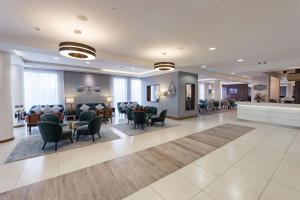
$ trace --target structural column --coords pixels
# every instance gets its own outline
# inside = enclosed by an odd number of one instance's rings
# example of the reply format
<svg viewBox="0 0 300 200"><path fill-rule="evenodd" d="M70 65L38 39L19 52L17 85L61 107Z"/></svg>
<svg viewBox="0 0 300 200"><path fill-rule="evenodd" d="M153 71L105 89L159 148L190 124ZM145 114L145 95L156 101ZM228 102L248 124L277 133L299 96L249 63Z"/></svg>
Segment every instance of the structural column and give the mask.
<svg viewBox="0 0 300 200"><path fill-rule="evenodd" d="M1 107L0 116L0 143L3 142L9 141L14 139L13 130L12 114L11 93L11 82L10 78L11 78L10 72L11 74L11 69L10 54L5 52L0 51L0 88L1 94L0 103ZM14 80L17 81L19 80Z"/></svg>
<svg viewBox="0 0 300 200"><path fill-rule="evenodd" d="M221 103L220 101L222 100L222 86L221 81L218 80L214 82L214 98L215 100L220 102Z"/></svg>
<svg viewBox="0 0 300 200"><path fill-rule="evenodd" d="M293 98L293 83L289 82L287 83L286 96L286 97L290 99Z"/></svg>

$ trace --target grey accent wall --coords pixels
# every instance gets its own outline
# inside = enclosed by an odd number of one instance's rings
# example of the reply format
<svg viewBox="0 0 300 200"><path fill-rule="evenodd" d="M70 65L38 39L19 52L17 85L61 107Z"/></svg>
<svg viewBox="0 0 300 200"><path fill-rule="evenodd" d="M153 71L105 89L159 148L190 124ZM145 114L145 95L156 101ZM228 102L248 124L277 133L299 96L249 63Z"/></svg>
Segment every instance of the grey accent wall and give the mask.
<svg viewBox="0 0 300 200"><path fill-rule="evenodd" d="M197 106L198 98L198 74L189 73L185 72L179 71L179 112L179 116L180 118L185 117L194 116L198 114ZM185 108L185 87L186 83L196 84L195 85L195 110L186 111Z"/></svg>
<svg viewBox="0 0 300 200"><path fill-rule="evenodd" d="M159 75L148 77L142 79L142 105L149 106L154 106L158 107L159 111L166 109L168 110L168 116L178 118L193 116L198 114L197 106L198 98L198 74L189 73L185 72L177 71L179 72L175 72ZM176 92L176 97L170 97L162 96L159 103L147 101L147 93L146 86L151 85L159 84L160 91L164 92L168 90L171 81L175 82ZM195 103L195 110L189 111L185 110L185 83L190 83L195 84L195 92L196 96Z"/></svg>
<svg viewBox="0 0 300 200"><path fill-rule="evenodd" d="M148 77L143 78L142 81L142 105L145 106L153 106L158 107L159 112L165 109L167 109L168 110L167 115L173 117L179 117L179 111L178 104L179 106L178 81L178 77L179 73L177 72L174 72L170 73L159 75ZM146 86L151 85L159 84L160 91L167 91L172 80L173 81L174 81L176 89L176 96L174 97L166 97L164 96L160 98L160 102L159 103L147 101L147 91Z"/></svg>
<svg viewBox="0 0 300 200"><path fill-rule="evenodd" d="M80 103L95 103L102 102L106 103L106 97L108 96L112 96L112 76L103 74L84 73L80 72L75 72L65 71L64 74L64 83L65 97L75 97L75 104ZM101 92L97 93L93 92L92 94L88 94L85 92L77 92L77 87L80 86L93 86L91 87L97 86L101 88Z"/></svg>

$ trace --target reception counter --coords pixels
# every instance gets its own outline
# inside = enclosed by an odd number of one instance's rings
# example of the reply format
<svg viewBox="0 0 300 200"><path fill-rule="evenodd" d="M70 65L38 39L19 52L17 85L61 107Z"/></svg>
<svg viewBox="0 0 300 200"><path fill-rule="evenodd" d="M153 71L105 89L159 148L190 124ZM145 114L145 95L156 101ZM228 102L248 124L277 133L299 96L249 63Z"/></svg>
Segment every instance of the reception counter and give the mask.
<svg viewBox="0 0 300 200"><path fill-rule="evenodd" d="M241 102L237 102L237 115L238 119L248 120L262 122L277 124L289 126L300 127L300 104L291 104L269 103L261 103Z"/></svg>

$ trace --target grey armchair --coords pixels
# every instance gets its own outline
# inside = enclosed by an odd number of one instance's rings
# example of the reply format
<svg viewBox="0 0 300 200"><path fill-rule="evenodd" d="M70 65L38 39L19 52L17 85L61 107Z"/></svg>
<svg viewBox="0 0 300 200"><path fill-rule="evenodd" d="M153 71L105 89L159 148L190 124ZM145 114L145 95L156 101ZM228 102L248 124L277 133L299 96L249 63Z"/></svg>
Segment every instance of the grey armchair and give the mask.
<svg viewBox="0 0 300 200"><path fill-rule="evenodd" d="M155 116L151 117L151 125L152 125L156 122L160 122L163 127L165 124L165 120L167 112L167 110L163 110L160 114Z"/></svg>
<svg viewBox="0 0 300 200"><path fill-rule="evenodd" d="M89 122L88 125L86 125L79 127L76 131L77 136L76 143L78 140L80 135L91 135L94 143L95 140L94 137L95 134L98 134L99 138L101 137L100 134L100 130L101 126L102 116L98 116Z"/></svg>
<svg viewBox="0 0 300 200"><path fill-rule="evenodd" d="M96 112L94 111L83 111L85 112L81 112L79 116L79 121L75 121L73 124L77 126L81 126L88 125L90 121L91 121L96 118Z"/></svg>
<svg viewBox="0 0 300 200"><path fill-rule="evenodd" d="M59 123L47 121L41 121L37 123L39 124L38 125L40 133L44 142L44 144L42 148L44 150L45 147L48 142L54 142L55 144L55 151L57 151L57 143L62 140L66 139L70 139L71 143L73 143L72 134L72 130L68 129L63 129L61 125Z"/></svg>
<svg viewBox="0 0 300 200"><path fill-rule="evenodd" d="M62 124L59 118L56 114L50 113L46 113L48 114L42 114L40 118L42 122L43 121L46 121L51 122L58 123L62 126L66 126L69 124L63 123Z"/></svg>

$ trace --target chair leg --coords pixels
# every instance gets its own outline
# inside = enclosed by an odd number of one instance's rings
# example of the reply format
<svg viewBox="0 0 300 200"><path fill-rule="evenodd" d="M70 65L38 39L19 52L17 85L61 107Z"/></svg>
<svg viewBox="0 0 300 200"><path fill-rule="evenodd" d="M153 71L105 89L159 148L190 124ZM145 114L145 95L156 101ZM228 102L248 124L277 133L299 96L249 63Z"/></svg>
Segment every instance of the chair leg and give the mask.
<svg viewBox="0 0 300 200"><path fill-rule="evenodd" d="M57 151L57 142L55 142L55 151Z"/></svg>
<svg viewBox="0 0 300 200"><path fill-rule="evenodd" d="M112 122L112 116L111 118L111 124Z"/></svg>
<svg viewBox="0 0 300 200"><path fill-rule="evenodd" d="M79 134L77 134L76 142L78 142L79 136Z"/></svg>
<svg viewBox="0 0 300 200"><path fill-rule="evenodd" d="M142 124L142 129L144 129L144 124Z"/></svg>
<svg viewBox="0 0 300 200"><path fill-rule="evenodd" d="M134 124L134 130L136 128L136 124Z"/></svg>
<svg viewBox="0 0 300 200"><path fill-rule="evenodd" d="M44 142L44 144L42 148L42 150L44 150L46 145L46 142Z"/></svg>
<svg viewBox="0 0 300 200"><path fill-rule="evenodd" d="M98 134L99 138L101 138L99 131Z"/></svg>
<svg viewBox="0 0 300 200"><path fill-rule="evenodd" d="M95 141L94 136L94 134L92 134L93 143Z"/></svg>
<svg viewBox="0 0 300 200"><path fill-rule="evenodd" d="M72 144L73 142L72 136L71 135L70 140Z"/></svg>
<svg viewBox="0 0 300 200"><path fill-rule="evenodd" d="M162 128L164 126L162 121L161 124Z"/></svg>

